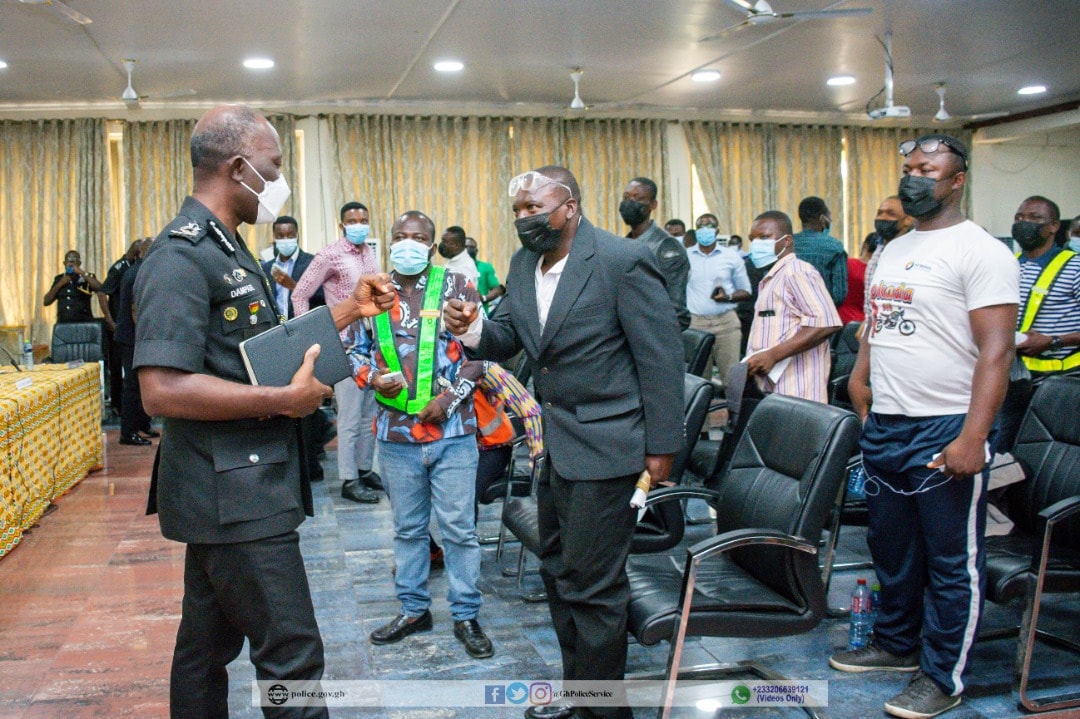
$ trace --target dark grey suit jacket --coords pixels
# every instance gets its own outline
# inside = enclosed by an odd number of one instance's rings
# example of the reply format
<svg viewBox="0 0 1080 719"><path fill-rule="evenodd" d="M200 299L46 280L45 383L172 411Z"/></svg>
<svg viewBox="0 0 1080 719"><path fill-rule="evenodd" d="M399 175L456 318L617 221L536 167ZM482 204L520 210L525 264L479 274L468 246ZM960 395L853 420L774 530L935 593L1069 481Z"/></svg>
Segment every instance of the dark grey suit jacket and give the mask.
<svg viewBox="0 0 1080 719"><path fill-rule="evenodd" d="M676 453L683 445L683 362L679 327L672 304L656 299L667 295L656 256L644 244L629 242L597 228L582 218L541 335L535 285L535 271L540 255L522 249L513 256L506 281L508 292L490 320L485 320L477 354L485 359L508 360L522 347L533 364L533 381L542 401L545 449L556 471L568 480L600 480L637 473L644 469L644 455Z"/></svg>
<svg viewBox="0 0 1080 719"><path fill-rule="evenodd" d="M292 279L298 282L314 258L313 254L300 250L295 261L291 275ZM326 304L323 288L320 286L309 300L309 310ZM275 290L277 289L272 276L271 270L275 260L272 259L261 263L264 274L269 278ZM288 320L294 318L294 312L290 298L286 316Z"/></svg>

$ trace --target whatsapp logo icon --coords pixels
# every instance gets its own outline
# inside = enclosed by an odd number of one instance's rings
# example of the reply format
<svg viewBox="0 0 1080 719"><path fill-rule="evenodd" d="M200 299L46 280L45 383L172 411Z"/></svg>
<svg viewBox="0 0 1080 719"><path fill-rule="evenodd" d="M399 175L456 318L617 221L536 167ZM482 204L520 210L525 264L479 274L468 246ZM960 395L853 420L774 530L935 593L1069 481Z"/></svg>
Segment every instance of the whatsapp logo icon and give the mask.
<svg viewBox="0 0 1080 719"><path fill-rule="evenodd" d="M750 701L751 697L750 689L743 685L737 685L732 689L731 696L732 702L737 705L743 705Z"/></svg>

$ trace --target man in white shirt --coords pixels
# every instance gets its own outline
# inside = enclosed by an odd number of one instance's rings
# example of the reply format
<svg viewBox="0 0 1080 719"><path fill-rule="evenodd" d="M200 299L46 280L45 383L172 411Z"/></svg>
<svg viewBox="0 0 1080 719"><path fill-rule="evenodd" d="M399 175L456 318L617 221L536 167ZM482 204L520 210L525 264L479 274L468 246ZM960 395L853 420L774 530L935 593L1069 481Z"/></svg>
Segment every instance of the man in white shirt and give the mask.
<svg viewBox="0 0 1080 719"><path fill-rule="evenodd" d="M951 135L933 134L900 144L905 160L898 194L906 214L915 218L915 230L887 244L867 291L871 299L867 342L860 347L860 362L870 361L870 387L854 385L863 381L853 373L851 394L857 412L866 419L860 443L867 477L868 542L883 592L873 642L862 649L837 652L830 659L831 667L850 672L881 670L916 673L906 689L884 704L885 711L899 717L933 717L958 705L983 602L985 553L986 485L983 475L992 423L1005 395L1013 352L1019 292L1019 268L1005 246L962 215L961 202L967 179L967 148Z"/></svg>
<svg viewBox="0 0 1080 719"><path fill-rule="evenodd" d="M751 287L743 259L736 250L717 243L717 225L711 219L702 224L700 219L695 234L695 244L687 250L690 268L687 290L687 306L691 314L690 327L714 334L715 341L704 377L710 378L715 365L720 384L725 384L730 367L738 362L741 336L741 324L735 311L738 302L749 298Z"/></svg>
<svg viewBox="0 0 1080 719"><path fill-rule="evenodd" d="M467 251L465 231L459 226L450 226L444 232L438 247L438 252L447 261L443 264L448 270L463 275L476 287L479 277L479 271L474 260Z"/></svg>

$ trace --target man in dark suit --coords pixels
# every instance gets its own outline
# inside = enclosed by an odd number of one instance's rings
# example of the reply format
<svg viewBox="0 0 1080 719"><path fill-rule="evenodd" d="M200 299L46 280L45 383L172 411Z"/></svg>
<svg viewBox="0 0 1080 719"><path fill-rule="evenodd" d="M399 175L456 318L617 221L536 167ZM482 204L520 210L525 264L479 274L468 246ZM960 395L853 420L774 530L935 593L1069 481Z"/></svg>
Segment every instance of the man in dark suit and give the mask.
<svg viewBox="0 0 1080 719"><path fill-rule="evenodd" d="M629 589L625 566L637 515L629 506L636 479L647 468L654 484L668 479L674 454L682 445L682 355L678 321L672 303L656 299L667 295L657 258L644 243L631 243L597 228L581 216L578 182L566 168L549 166L514 178L510 186L519 238L525 248L514 255L507 278L508 292L490 320L481 319L472 303L448 301L444 315L447 328L484 359L505 360L523 348L534 367L534 383L542 406L547 463L538 491L539 528L543 542L541 573L548 593L554 627L561 646L564 680L620 680L624 677L627 646L626 617ZM577 707L578 716L632 717L628 707ZM526 717L570 717L575 709L564 706L530 707Z"/></svg>
<svg viewBox="0 0 1080 719"><path fill-rule="evenodd" d="M290 320L294 315L291 299L291 294L297 283L315 256L300 249L298 238L299 233L297 219L284 214L275 220L272 229L274 238L275 258L262 263L263 273L275 281L275 295L279 312ZM310 304L312 308L326 304L322 288L320 286L310 299Z"/></svg>

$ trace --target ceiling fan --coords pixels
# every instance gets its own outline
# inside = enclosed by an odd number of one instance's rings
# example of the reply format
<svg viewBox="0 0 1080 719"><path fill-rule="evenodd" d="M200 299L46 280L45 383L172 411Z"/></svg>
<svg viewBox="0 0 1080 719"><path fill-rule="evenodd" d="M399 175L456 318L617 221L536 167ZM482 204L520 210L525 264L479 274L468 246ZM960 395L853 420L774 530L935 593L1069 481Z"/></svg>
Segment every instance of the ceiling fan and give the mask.
<svg viewBox="0 0 1080 719"><path fill-rule="evenodd" d="M573 68L570 74L574 85L574 96L569 107L572 110L584 110L588 108L580 96L579 85L583 72L580 68Z"/></svg>
<svg viewBox="0 0 1080 719"><path fill-rule="evenodd" d="M58 0L20 0L23 4L39 5L43 5L79 24L84 25L90 24L93 21L88 17L80 13L62 2Z"/></svg>
<svg viewBox="0 0 1080 719"><path fill-rule="evenodd" d="M188 89L154 96L146 95L139 95L133 87L132 76L136 61L132 59L124 59L123 64L127 72L127 85L121 94L121 98L127 106L129 110L134 110L140 108L140 101L146 99L170 99L180 97L191 96L197 94L194 89Z"/></svg>
<svg viewBox="0 0 1080 719"><path fill-rule="evenodd" d="M829 9L793 12L778 12L774 10L767 0L757 0L753 4L747 0L723 0L729 5L747 15L743 21L724 30L700 39L699 42L705 42L720 38L737 29L752 25L761 25L784 19L804 20L837 17L867 15L873 12L872 8Z"/></svg>

